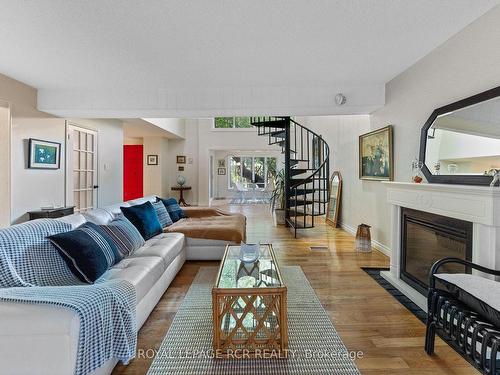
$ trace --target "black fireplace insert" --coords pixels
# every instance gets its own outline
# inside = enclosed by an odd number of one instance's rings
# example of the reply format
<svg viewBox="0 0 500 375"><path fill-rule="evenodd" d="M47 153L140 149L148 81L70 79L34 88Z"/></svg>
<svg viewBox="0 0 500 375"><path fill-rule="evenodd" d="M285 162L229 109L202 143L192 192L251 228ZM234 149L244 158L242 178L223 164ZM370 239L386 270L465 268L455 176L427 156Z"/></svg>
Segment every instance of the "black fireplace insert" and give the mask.
<svg viewBox="0 0 500 375"><path fill-rule="evenodd" d="M438 260L447 257L453 257L470 261L472 256L472 246L473 226L471 222L406 208L402 208L401 217L401 262L401 279L421 293L427 296L430 267ZM446 273L470 273L471 271L460 265L449 265L442 268L441 272Z"/></svg>

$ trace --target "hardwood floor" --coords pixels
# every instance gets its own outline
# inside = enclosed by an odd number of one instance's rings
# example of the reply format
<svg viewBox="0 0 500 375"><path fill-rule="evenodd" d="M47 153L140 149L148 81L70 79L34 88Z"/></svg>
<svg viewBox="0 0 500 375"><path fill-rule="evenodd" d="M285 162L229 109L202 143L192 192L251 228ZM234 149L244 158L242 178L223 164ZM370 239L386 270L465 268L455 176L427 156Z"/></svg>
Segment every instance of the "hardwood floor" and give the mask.
<svg viewBox="0 0 500 375"><path fill-rule="evenodd" d="M362 374L403 374L408 375L419 374L479 374L474 368L438 338L436 342L436 354L430 358L423 350L425 326L359 267L388 267L389 259L377 251L365 255L354 252L354 238L348 233L340 229L333 229L322 221L316 228L302 231L298 240L285 227L274 227L266 205L249 206L223 206L224 209L245 214L248 219L247 229L248 241L272 242L281 265L300 265L320 299L349 351L363 351L363 358L355 361ZM158 349L186 293L200 266L218 265L218 262L187 262L160 301L139 333L138 350ZM118 365L112 374L145 374L153 359L144 357L133 360L128 366ZM309 246L327 246L329 251L311 251Z"/></svg>

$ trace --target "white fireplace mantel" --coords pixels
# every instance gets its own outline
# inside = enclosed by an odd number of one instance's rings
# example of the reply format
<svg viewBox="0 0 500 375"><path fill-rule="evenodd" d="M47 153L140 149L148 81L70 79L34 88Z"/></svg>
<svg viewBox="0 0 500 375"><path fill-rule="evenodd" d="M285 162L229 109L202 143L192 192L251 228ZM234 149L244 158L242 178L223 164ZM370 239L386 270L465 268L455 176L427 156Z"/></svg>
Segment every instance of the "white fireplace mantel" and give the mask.
<svg viewBox="0 0 500 375"><path fill-rule="evenodd" d="M473 222L473 234L472 261L489 268L500 269L500 188L496 187L440 184L393 182L385 182L387 189L387 199L391 206L391 250L390 271L381 274L385 278L426 311L426 298L400 279L401 229L401 207L409 208L467 221Z"/></svg>

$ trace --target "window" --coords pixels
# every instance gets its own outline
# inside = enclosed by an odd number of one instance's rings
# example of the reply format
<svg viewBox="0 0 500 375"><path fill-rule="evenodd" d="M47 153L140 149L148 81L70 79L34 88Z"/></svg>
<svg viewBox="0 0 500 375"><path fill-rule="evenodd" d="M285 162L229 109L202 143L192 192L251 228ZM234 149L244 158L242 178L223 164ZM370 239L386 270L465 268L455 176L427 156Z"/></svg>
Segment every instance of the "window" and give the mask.
<svg viewBox="0 0 500 375"><path fill-rule="evenodd" d="M218 129L237 128L252 128L252 126L250 122L250 117L216 117L214 123L214 127Z"/></svg>
<svg viewBox="0 0 500 375"><path fill-rule="evenodd" d="M233 156L228 158L229 171L228 176L228 185L230 189L234 188L237 182L241 183L245 187L251 184L255 184L260 188L265 188L268 184L276 176L276 158L272 157L256 156L258 157L246 156Z"/></svg>

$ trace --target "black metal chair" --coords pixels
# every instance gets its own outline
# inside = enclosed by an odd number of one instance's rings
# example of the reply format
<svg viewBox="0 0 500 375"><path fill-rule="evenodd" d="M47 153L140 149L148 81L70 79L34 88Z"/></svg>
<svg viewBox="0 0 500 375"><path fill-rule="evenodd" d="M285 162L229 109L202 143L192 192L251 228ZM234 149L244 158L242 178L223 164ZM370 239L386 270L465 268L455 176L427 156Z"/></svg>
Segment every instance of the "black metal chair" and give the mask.
<svg viewBox="0 0 500 375"><path fill-rule="evenodd" d="M444 264L455 263L495 276L500 276L500 271L493 270L458 258L445 258L436 262L431 268L429 280L427 325L425 343L425 350L429 356L434 353L435 336L437 332L457 351L466 357L480 371L484 374L500 374L500 346L500 327L496 326L485 316L484 311L476 311L468 305L458 299L456 295L442 289L436 288L436 273Z"/></svg>

